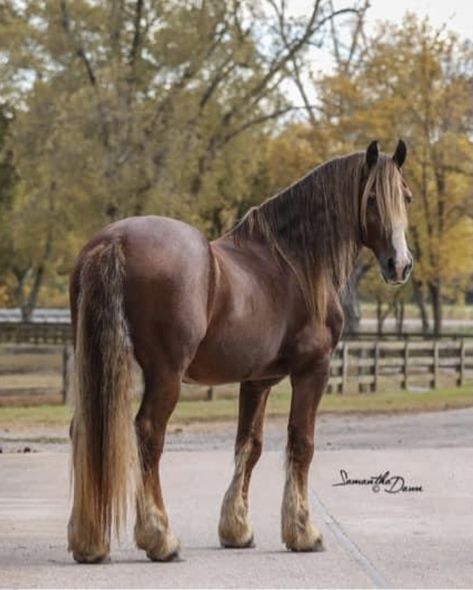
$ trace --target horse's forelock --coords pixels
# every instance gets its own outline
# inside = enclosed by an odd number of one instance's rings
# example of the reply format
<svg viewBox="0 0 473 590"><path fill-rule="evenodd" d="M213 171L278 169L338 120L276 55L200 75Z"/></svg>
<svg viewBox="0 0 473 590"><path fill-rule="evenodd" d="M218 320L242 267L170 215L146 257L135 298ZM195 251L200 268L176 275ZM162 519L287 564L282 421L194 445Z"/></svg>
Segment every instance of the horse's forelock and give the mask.
<svg viewBox="0 0 473 590"><path fill-rule="evenodd" d="M396 165L390 157L383 154L370 172L362 193L360 203L360 219L363 229L366 230L366 224L368 200L371 193L375 193L381 223L386 234L390 234L393 226L407 222L407 215L406 206L403 194L402 179L401 173Z"/></svg>

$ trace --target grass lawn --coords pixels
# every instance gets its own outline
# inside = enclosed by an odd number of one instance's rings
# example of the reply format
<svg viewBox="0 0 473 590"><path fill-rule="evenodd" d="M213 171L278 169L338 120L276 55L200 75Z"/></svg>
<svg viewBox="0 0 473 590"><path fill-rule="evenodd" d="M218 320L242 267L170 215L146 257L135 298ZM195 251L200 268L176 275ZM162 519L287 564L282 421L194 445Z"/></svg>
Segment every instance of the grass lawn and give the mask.
<svg viewBox="0 0 473 590"><path fill-rule="evenodd" d="M459 304L445 304L443 307L442 314L444 319L455 320L473 320L473 305ZM376 304L369 302L362 302L361 304L362 318L376 318ZM405 305L405 318L408 319L419 318L419 309L415 304L409 303ZM428 313L431 317L431 311L428 305Z"/></svg>
<svg viewBox="0 0 473 590"><path fill-rule="evenodd" d="M447 388L424 392L405 392L405 391L339 395L335 394L326 394L323 399L319 411L323 413L381 413L431 411L473 406L472 385L461 388ZM22 430L37 427L66 427L70 419L71 413L70 407L59 405L45 405L32 407L0 407L0 428L12 431L18 429ZM180 401L170 422L175 425L218 421L235 420L237 415L238 399L226 399L218 398L212 401ZM285 382L274 388L268 402L267 417L284 417L288 415L290 400L289 384Z"/></svg>

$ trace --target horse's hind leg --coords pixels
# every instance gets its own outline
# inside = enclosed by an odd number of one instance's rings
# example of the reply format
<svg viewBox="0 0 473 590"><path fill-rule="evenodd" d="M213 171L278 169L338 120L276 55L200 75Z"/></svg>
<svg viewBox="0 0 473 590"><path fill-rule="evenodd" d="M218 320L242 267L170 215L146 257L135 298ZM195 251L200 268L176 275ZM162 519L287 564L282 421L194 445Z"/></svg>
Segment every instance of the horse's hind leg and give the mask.
<svg viewBox="0 0 473 590"><path fill-rule="evenodd" d="M235 468L233 478L223 500L219 525L219 538L223 547L248 547L253 545L253 533L248 520L248 496L249 484L252 470L261 455L262 447L262 434L265 406L272 382L243 382L240 387L238 426L235 447Z"/></svg>
<svg viewBox="0 0 473 590"><path fill-rule="evenodd" d="M136 418L136 426L141 456L142 482L137 494L137 518L135 528L135 540L138 547L146 551L148 557L153 560L160 561L168 561L177 555L179 548L179 542L170 529L161 488L159 465L164 445L166 426L178 400L180 388L181 373L172 373L166 374L161 371L159 375L153 373L145 375L145 390L142 402Z"/></svg>

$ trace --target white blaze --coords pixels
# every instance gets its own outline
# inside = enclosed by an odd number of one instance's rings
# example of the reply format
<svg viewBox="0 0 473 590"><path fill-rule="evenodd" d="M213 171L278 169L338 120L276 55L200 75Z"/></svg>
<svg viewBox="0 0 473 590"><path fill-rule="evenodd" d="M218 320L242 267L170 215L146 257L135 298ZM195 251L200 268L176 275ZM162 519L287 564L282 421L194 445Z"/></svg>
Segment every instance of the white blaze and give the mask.
<svg viewBox="0 0 473 590"><path fill-rule="evenodd" d="M410 258L405 235L406 228L406 224L402 223L394 225L392 232L392 245L395 252L395 268L398 277L402 277L402 272L406 265L410 262Z"/></svg>

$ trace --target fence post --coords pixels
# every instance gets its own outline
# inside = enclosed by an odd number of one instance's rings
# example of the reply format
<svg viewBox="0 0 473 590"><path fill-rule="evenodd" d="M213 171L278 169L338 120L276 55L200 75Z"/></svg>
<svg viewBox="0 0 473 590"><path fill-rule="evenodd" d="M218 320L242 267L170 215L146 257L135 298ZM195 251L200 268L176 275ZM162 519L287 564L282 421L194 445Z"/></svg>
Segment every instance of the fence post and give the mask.
<svg viewBox="0 0 473 590"><path fill-rule="evenodd" d="M439 346L439 342L436 338L434 341L433 356L433 370L432 389L436 389L438 385L438 376Z"/></svg>
<svg viewBox="0 0 473 590"><path fill-rule="evenodd" d="M63 348L62 359L62 395L63 405L67 402L69 387L70 377L69 372L70 350L66 343Z"/></svg>
<svg viewBox="0 0 473 590"><path fill-rule="evenodd" d="M457 386L461 387L464 385L465 363L465 338L462 338L460 348L460 358L459 373L457 381Z"/></svg>
<svg viewBox="0 0 473 590"><path fill-rule="evenodd" d="M364 348L360 348L358 357L363 363L365 359L370 358L370 351ZM370 367L362 366L358 366L358 378L362 378L370 372ZM360 380L359 379L358 388L359 393L363 393L369 390L369 384Z"/></svg>
<svg viewBox="0 0 473 590"><path fill-rule="evenodd" d="M340 393L343 393L342 394L346 392L346 388L348 368L348 346L349 346L347 342L344 342L343 346L342 359L342 379Z"/></svg>
<svg viewBox="0 0 473 590"><path fill-rule="evenodd" d="M373 392L377 392L378 390L379 363L379 340L376 340L374 350L374 358L373 377L373 381L371 384L371 391Z"/></svg>
<svg viewBox="0 0 473 590"><path fill-rule="evenodd" d="M330 365L329 372L329 377L326 388L325 392L326 394L330 394L333 393L333 386L331 382L332 372L332 365Z"/></svg>
<svg viewBox="0 0 473 590"><path fill-rule="evenodd" d="M214 398L214 389L211 385L207 390L207 394L206 401L212 401Z"/></svg>
<svg viewBox="0 0 473 590"><path fill-rule="evenodd" d="M408 339L406 338L404 342L403 361L403 370L402 389L407 390L408 388L408 374L409 358L409 354Z"/></svg>

